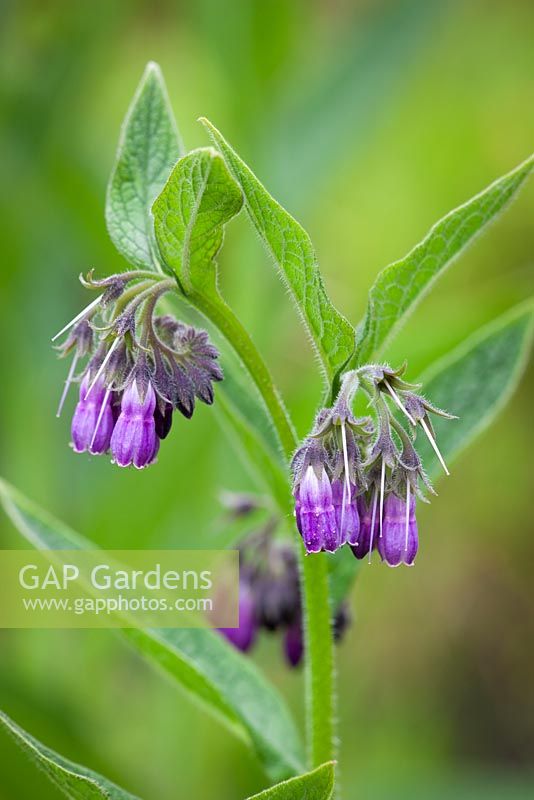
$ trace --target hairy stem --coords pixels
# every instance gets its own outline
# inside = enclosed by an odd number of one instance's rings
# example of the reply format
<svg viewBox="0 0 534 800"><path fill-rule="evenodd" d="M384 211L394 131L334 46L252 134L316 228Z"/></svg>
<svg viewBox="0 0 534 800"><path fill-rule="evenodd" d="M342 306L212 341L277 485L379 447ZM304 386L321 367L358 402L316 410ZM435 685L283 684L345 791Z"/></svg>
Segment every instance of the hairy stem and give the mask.
<svg viewBox="0 0 534 800"><path fill-rule="evenodd" d="M334 718L335 714L334 662L327 561L324 555L318 554L307 556L303 547L299 545L298 549L303 600L306 665L306 704L308 757L310 769L335 758ZM230 308L219 299L211 301L204 296L188 296L189 300L216 325L235 350L249 373L265 404L285 456L289 463L298 441L287 411L265 363L246 330ZM293 509L288 507L288 516L293 514Z"/></svg>
<svg viewBox="0 0 534 800"><path fill-rule="evenodd" d="M288 461L297 445L296 435L286 409L268 368L245 328L229 307L219 298L212 301L208 297L188 294L188 298L196 308L214 323L232 346L249 373L264 402L274 428L277 434L281 448Z"/></svg>

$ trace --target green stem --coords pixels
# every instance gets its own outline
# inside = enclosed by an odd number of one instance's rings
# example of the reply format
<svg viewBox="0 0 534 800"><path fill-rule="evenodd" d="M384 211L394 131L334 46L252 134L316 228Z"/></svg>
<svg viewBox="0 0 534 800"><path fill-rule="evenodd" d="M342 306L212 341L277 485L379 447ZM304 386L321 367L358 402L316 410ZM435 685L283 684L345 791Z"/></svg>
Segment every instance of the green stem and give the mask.
<svg viewBox="0 0 534 800"><path fill-rule="evenodd" d="M213 322L233 347L249 373L261 396L268 411L285 456L289 460L298 443L295 432L281 397L274 383L270 372L245 328L231 309L221 298L217 297L212 300L204 295L188 294L188 299L196 308Z"/></svg>
<svg viewBox="0 0 534 800"><path fill-rule="evenodd" d="M335 737L335 687L334 658L328 578L327 559L321 555L306 555L304 547L300 546L299 552L304 611L305 650L306 656L306 691L308 759L309 767L314 768L336 757Z"/></svg>
<svg viewBox="0 0 534 800"><path fill-rule="evenodd" d="M306 664L306 702L308 761L311 769L335 758L335 739L334 728L335 706L334 661L328 578L328 564L323 554L307 555L302 545L298 548L303 599ZM287 411L265 363L246 330L230 308L219 298L212 300L204 296L192 295L187 298L215 324L233 347L248 371L262 398L269 413L285 457L289 461L298 443L296 435ZM288 508L288 515L292 515L294 509Z"/></svg>

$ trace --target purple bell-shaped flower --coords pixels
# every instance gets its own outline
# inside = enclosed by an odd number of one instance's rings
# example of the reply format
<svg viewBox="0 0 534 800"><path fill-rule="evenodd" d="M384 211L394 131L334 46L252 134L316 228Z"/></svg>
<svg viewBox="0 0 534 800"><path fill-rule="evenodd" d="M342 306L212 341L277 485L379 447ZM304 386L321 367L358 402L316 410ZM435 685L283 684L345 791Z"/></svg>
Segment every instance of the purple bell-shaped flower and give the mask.
<svg viewBox="0 0 534 800"><path fill-rule="evenodd" d="M418 547L418 532L415 511L415 497L408 496L405 500L392 493L385 498L382 529L378 537L377 548L382 559L391 567L396 567L403 563L410 566L414 563Z"/></svg>
<svg viewBox="0 0 534 800"><path fill-rule="evenodd" d="M256 637L257 629L257 624L254 594L248 582L241 580L239 586L239 626L236 628L220 628L219 630L227 639L230 643L243 652L247 652L253 645Z"/></svg>
<svg viewBox="0 0 534 800"><path fill-rule="evenodd" d="M149 381L143 398L140 393L135 378L124 392L121 404L121 412L115 426L111 439L111 450L114 462L119 466L124 467L132 465L138 469L144 468L154 461L159 448L159 440L157 436L154 415L156 403L155 391Z"/></svg>
<svg viewBox="0 0 534 800"><path fill-rule="evenodd" d="M354 484L350 483L348 489L346 481L339 479L332 481L332 500L335 512L336 523L338 534L337 548L347 542L351 545L357 544L359 540L360 528L360 522L356 496L357 488Z"/></svg>
<svg viewBox="0 0 534 800"><path fill-rule="evenodd" d="M356 558L361 559L371 554L372 550L377 546L379 527L377 496L376 493L374 499L368 504L363 494L358 497L358 502L360 525L360 530L357 544L351 546L352 551Z"/></svg>
<svg viewBox="0 0 534 800"><path fill-rule="evenodd" d="M104 454L109 448L114 426L114 422L111 404L111 392L105 388L102 380L97 380L95 384L91 387L87 373L80 386L79 399L73 417L71 426L72 446L76 453L87 451L93 454Z"/></svg>
<svg viewBox="0 0 534 800"><path fill-rule="evenodd" d="M316 553L322 550L335 551L338 546L338 535L334 507L332 501L332 488L324 467L320 467L319 478L315 469L311 464L306 470L296 492L296 515L297 525L303 539L305 547L308 553Z"/></svg>

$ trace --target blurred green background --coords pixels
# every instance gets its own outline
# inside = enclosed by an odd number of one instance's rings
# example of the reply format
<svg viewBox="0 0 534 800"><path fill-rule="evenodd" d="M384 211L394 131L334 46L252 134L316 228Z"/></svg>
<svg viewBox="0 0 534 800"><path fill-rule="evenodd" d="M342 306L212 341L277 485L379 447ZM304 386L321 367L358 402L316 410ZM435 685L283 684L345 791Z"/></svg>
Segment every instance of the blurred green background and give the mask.
<svg viewBox="0 0 534 800"><path fill-rule="evenodd" d="M187 147L208 144L197 117L208 115L313 236L333 300L355 322L363 312L366 292L379 267L404 254L441 215L526 158L534 140L534 5L527 0L446 2L318 0L243 0L43 2L3 0L0 13L1 225L2 242L0 472L24 492L104 547L218 546L218 489L254 489L208 408L199 408L191 422L178 421L154 468L142 474L113 468L107 460L74 455L68 446L69 412L58 422L54 413L67 366L53 355L49 337L87 301L76 276L91 267L103 275L125 267L106 235L103 213L105 189L123 116L147 59L160 62ZM392 571L378 565L363 568L351 601L355 622L338 652L343 795L347 798L526 798L534 794L534 630L531 433L534 380L532 370L501 417L459 460L434 503L420 512L422 543L416 569ZM266 785L259 768L240 743L137 656L111 631L35 631L0 632L0 705L35 736L68 757L90 766L147 800L242 798ZM415 313L387 355L394 364L408 357L410 377L484 323L533 292L534 190L531 185L497 224L462 257ZM321 392L307 341L257 239L242 216L229 229L221 263L224 290L270 362L302 434L307 431ZM0 738L0 800L60 797L3 734ZM285 670L278 641L266 639L253 655L290 699L298 718L302 719L302 676ZM2 515L0 546L24 546Z"/></svg>

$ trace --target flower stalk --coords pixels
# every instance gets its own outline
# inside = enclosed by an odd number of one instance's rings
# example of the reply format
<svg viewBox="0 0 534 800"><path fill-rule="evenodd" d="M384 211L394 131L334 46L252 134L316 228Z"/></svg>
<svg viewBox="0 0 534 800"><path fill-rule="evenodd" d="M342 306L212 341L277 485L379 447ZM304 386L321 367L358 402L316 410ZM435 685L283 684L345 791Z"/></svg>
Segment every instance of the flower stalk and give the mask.
<svg viewBox="0 0 534 800"><path fill-rule="evenodd" d="M335 713L334 661L327 561L320 557L308 557L304 548L298 547L303 613L304 645L306 656L306 704L308 759L310 769L336 758L334 727ZM286 409L266 365L248 333L229 307L207 302L206 297L192 297L187 298L215 324L232 346L246 368L261 396L275 430L285 457L289 462L298 444L295 432ZM292 509L288 505L288 515L292 514Z"/></svg>

